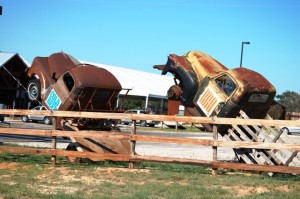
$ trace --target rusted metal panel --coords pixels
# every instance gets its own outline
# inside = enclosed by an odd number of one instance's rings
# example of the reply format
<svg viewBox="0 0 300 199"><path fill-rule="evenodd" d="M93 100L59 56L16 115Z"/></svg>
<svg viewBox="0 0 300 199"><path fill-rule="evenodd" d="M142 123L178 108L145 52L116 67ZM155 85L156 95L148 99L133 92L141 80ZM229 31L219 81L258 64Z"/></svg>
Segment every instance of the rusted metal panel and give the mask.
<svg viewBox="0 0 300 199"><path fill-rule="evenodd" d="M78 87L91 87L105 89L111 89L120 90L122 89L121 85L114 75L105 69L96 67L97 66L89 65L77 65L77 66L70 69L70 74L71 73L75 81L75 86Z"/></svg>
<svg viewBox="0 0 300 199"><path fill-rule="evenodd" d="M64 53L56 53L48 57L37 57L35 58L31 67L27 72L28 76L32 78L37 74L40 84L40 90L42 103L50 109L54 109L46 102L52 90L54 90L61 101L61 105L55 108L59 110L77 110L75 111L85 110L92 106L94 111L98 107L100 107L104 110L112 110L116 103L115 101L107 103L107 101L103 102L103 100L113 99L112 94L117 95L122 88L118 80L110 72L105 69L90 65L82 64L72 56ZM86 104L90 103L90 106L83 105L79 105L80 102L84 102L86 99ZM105 107L101 105L99 104L111 105ZM93 98L98 98L98 100L93 100ZM68 105L64 105L65 101Z"/></svg>
<svg viewBox="0 0 300 199"><path fill-rule="evenodd" d="M226 67L213 58L206 54L202 52L196 51L191 51L187 53L183 56L187 59L190 64L192 68L198 76L201 79L207 76L210 77L214 76L224 71L228 70Z"/></svg>
<svg viewBox="0 0 300 199"><path fill-rule="evenodd" d="M28 88L29 96L32 100L40 100L42 104L51 110L82 111L99 111L103 112L112 111L116 108L117 102L117 96L122 89L121 85L114 75L105 69L96 67L95 65L83 64L70 55L60 52L62 53L55 53L47 57L36 57L33 62L32 65L27 72L28 77L32 78L35 82L29 82ZM77 123L79 128L92 125L96 128L105 126L107 122L103 120L86 120L73 118L73 123ZM59 128L63 128L61 124L61 118L57 122Z"/></svg>
<svg viewBox="0 0 300 199"><path fill-rule="evenodd" d="M182 56L178 56L173 54L168 57L168 60L165 66L159 65L153 67L161 70L163 75L169 72L175 77L175 85L170 88L168 92L173 91L177 99L180 99L181 104L185 106L190 113L195 116L202 116L235 117L239 115L239 111L242 110L248 114L251 118L264 118L274 99L276 91L273 85L259 73L245 68L237 68L229 70L215 59L204 53L195 51L191 51ZM207 129L212 130L208 126Z"/></svg>
<svg viewBox="0 0 300 199"><path fill-rule="evenodd" d="M168 113L166 114L171 115L177 115L179 111L179 109L180 101L176 100L170 100L172 99L168 100Z"/></svg>

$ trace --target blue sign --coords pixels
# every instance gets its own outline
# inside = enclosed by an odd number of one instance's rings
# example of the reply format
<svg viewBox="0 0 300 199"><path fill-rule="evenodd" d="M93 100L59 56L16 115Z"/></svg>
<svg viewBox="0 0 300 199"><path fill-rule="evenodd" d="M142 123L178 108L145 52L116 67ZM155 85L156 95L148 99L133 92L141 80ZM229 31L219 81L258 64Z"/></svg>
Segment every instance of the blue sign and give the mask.
<svg viewBox="0 0 300 199"><path fill-rule="evenodd" d="M54 90L53 88L49 95L46 101L46 103L50 110L57 110L59 107L61 103L61 101L57 94Z"/></svg>

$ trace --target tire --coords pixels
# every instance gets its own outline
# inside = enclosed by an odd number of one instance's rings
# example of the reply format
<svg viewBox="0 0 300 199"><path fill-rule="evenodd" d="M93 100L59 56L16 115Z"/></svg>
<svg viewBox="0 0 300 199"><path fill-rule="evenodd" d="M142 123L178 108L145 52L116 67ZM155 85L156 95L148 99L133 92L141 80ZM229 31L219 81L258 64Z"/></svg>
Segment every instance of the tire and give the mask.
<svg viewBox="0 0 300 199"><path fill-rule="evenodd" d="M27 91L29 99L32 101L40 100L41 94L41 89L39 80L35 79L31 79L33 80L30 80L27 87Z"/></svg>
<svg viewBox="0 0 300 199"><path fill-rule="evenodd" d="M112 127L111 130L113 132L121 132L121 129L119 127L115 126L116 127Z"/></svg>
<svg viewBox="0 0 300 199"><path fill-rule="evenodd" d="M66 156L66 160L70 163L73 164L77 164L81 162L81 158L77 157L74 157ZM66 150L69 151L77 151L76 145L75 143L71 143L67 146Z"/></svg>
<svg viewBox="0 0 300 199"><path fill-rule="evenodd" d="M289 129L284 127L284 128L281 129L284 131L286 131L287 135L288 135L292 134L289 132Z"/></svg>
<svg viewBox="0 0 300 199"><path fill-rule="evenodd" d="M45 117L43 120L44 124L49 125L53 124L52 123L51 118L49 117Z"/></svg>
<svg viewBox="0 0 300 199"><path fill-rule="evenodd" d="M24 122L29 122L29 120L28 116L24 115L21 117L23 123Z"/></svg>
<svg viewBox="0 0 300 199"><path fill-rule="evenodd" d="M149 124L149 127L154 127L156 125L154 124Z"/></svg>
<svg viewBox="0 0 300 199"><path fill-rule="evenodd" d="M143 127L146 127L147 123L145 120L141 120L143 121L140 121L140 125Z"/></svg>

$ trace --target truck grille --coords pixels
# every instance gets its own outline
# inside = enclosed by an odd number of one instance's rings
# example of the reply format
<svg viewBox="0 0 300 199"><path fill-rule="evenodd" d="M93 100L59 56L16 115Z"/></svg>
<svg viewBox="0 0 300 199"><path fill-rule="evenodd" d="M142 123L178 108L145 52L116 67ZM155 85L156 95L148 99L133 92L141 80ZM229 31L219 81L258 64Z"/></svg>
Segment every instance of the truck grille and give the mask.
<svg viewBox="0 0 300 199"><path fill-rule="evenodd" d="M197 103L206 115L206 116L210 116L213 111L217 105L218 105L221 100L220 99L215 92L211 87L207 87L203 93L202 93L197 102Z"/></svg>

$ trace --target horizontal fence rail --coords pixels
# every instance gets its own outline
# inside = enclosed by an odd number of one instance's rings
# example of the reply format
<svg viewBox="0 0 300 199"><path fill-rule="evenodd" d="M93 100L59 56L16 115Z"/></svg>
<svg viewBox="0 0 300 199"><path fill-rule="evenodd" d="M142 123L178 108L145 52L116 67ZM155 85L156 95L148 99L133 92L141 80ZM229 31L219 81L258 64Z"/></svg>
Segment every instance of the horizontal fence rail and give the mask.
<svg viewBox="0 0 300 199"><path fill-rule="evenodd" d="M271 143L244 141L226 141L210 138L212 139L179 138L175 137L136 135L136 123L133 122L131 134L114 133L103 131L64 131L55 129L51 130L13 128L0 128L0 134L7 134L43 136L48 136L55 139L52 149L44 149L17 147L0 146L0 151L5 152L39 154L47 154L53 157L58 156L65 156L87 158L96 158L100 160L108 160L133 162L146 161L185 164L208 166L214 169L224 168L229 169L251 170L255 171L274 172L300 174L300 167L265 165L237 163L235 162L221 162L214 160L210 161L179 158L148 156L142 156L134 154L129 155L111 154L106 154L91 152L82 152L61 150L56 148L55 138L60 136L67 137L98 138L112 138L128 140L134 143L138 141L149 142L175 143L180 144L192 144L212 147L217 150L217 147L238 148L273 150L281 150L300 151L300 144L276 143ZM57 111L44 111L22 110L0 110L0 114L9 115L42 115L54 117L76 117L100 119L110 119L145 120L170 121L196 123L208 123L214 125L220 124L243 125L280 126L300 126L300 121L272 120L249 119L205 117L168 116L164 115L133 114L113 113Z"/></svg>
<svg viewBox="0 0 300 199"><path fill-rule="evenodd" d="M160 142L165 143L190 144L200 145L205 146L212 146L230 148L240 148L263 149L272 149L285 150L300 151L300 144L276 143L253 142L245 141L234 141L234 142L219 140L215 141L211 139L180 138L176 137L153 136L145 135L137 135L114 133L112 135L110 131L84 131L74 132L58 130L42 130L32 129L31 128L29 132L28 129L14 128L5 128L1 129L1 134L31 135L38 136L47 136L51 137L55 136L68 137L96 138L112 138L129 140L134 141Z"/></svg>
<svg viewBox="0 0 300 199"><path fill-rule="evenodd" d="M45 110L41 111L31 110L1 109L0 114L11 115L40 115L56 117L69 117L82 118L105 119L115 119L138 120L145 120L168 121L196 123L218 124L241 125L248 125L271 126L295 126L300 127L300 120L275 120L253 119L227 118L211 117L203 117L181 116L158 115L146 114L139 114L117 113L110 113L88 112L84 112L62 111L49 111Z"/></svg>

